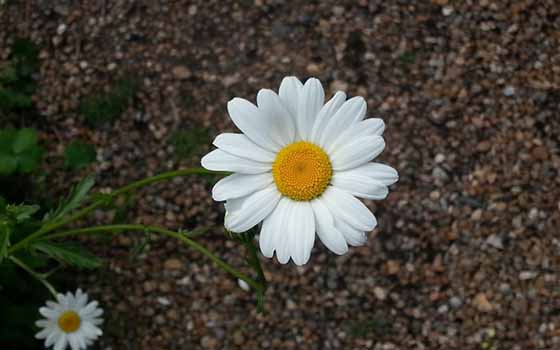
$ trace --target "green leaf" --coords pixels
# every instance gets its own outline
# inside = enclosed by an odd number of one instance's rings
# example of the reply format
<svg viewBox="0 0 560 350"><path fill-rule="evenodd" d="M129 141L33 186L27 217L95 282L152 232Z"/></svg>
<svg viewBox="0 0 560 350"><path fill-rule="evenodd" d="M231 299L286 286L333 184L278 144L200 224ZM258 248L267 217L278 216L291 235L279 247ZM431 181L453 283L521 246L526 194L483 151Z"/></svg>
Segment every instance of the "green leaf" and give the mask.
<svg viewBox="0 0 560 350"><path fill-rule="evenodd" d="M9 155L1 154L0 155L0 175L9 175L14 172L17 168L17 159L14 157Z"/></svg>
<svg viewBox="0 0 560 350"><path fill-rule="evenodd" d="M95 161L96 157L96 152L94 146L89 144L78 141L72 141L67 147L65 151L65 159L64 163L66 167L76 170L84 167Z"/></svg>
<svg viewBox="0 0 560 350"><path fill-rule="evenodd" d="M27 205L22 204L18 205L6 205L6 211L10 217L14 218L17 223L20 223L29 219L30 219L33 214L37 212L41 208L37 205Z"/></svg>
<svg viewBox="0 0 560 350"><path fill-rule="evenodd" d="M9 128L11 129L6 129L0 130L0 154L11 154L12 146L16 137L17 133L18 132L14 129Z"/></svg>
<svg viewBox="0 0 560 350"><path fill-rule="evenodd" d="M37 144L37 139L38 139L36 130L28 128L24 128L19 130L18 131L12 145L13 152L17 154L29 149Z"/></svg>
<svg viewBox="0 0 560 350"><path fill-rule="evenodd" d="M6 223L0 223L0 264L4 258L7 257L7 251L10 244L10 228L8 224Z"/></svg>
<svg viewBox="0 0 560 350"><path fill-rule="evenodd" d="M23 173L28 173L34 171L38 166L41 160L43 153L43 148L37 145L33 145L30 149L27 150L23 153L19 154L17 158L18 166L18 170Z"/></svg>
<svg viewBox="0 0 560 350"><path fill-rule="evenodd" d="M54 212L50 212L45 216L44 221L54 221L64 216L73 210L77 208L86 197L88 193L94 185L95 181L92 176L88 176L78 183L72 190L66 199L60 203L58 207Z"/></svg>
<svg viewBox="0 0 560 350"><path fill-rule="evenodd" d="M17 78L17 73L14 67L13 66L9 64L3 67L2 66L2 71L0 71L0 83L8 84L18 80L18 76Z"/></svg>
<svg viewBox="0 0 560 350"><path fill-rule="evenodd" d="M33 244L32 246L38 250L59 261L74 266L81 268L91 269L100 267L102 263L100 259L80 246L73 244L66 244L42 241Z"/></svg>

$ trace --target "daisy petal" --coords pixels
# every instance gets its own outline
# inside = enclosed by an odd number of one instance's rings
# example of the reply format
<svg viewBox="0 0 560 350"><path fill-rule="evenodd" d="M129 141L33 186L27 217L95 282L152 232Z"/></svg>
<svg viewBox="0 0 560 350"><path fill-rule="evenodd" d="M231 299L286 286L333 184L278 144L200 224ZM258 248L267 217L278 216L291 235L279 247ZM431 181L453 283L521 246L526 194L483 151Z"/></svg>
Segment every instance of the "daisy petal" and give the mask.
<svg viewBox="0 0 560 350"><path fill-rule="evenodd" d="M61 333L59 337L54 345L54 350L64 350L67 346L68 341L67 336L65 333Z"/></svg>
<svg viewBox="0 0 560 350"><path fill-rule="evenodd" d="M379 155L383 150L385 146L385 143L382 137L378 136L367 136L355 140L334 151L330 156L333 170L338 171L347 170L361 165L370 161Z"/></svg>
<svg viewBox="0 0 560 350"><path fill-rule="evenodd" d="M270 124L270 135L275 141L283 146L285 146L293 142L295 138L296 132L294 121L289 112L280 98L274 91L267 89L261 89L257 96L257 104L259 109L269 118Z"/></svg>
<svg viewBox="0 0 560 350"><path fill-rule="evenodd" d="M80 350L80 346L79 343L78 338L76 335L76 333L72 333L67 336L68 337L68 341L72 350Z"/></svg>
<svg viewBox="0 0 560 350"><path fill-rule="evenodd" d="M275 160L275 155L252 142L248 137L242 134L226 133L222 133L215 138L213 144L220 149L226 152L239 157L259 162L271 163Z"/></svg>
<svg viewBox="0 0 560 350"><path fill-rule="evenodd" d="M334 216L344 221L356 229L363 231L370 231L374 229L377 224L376 218L366 206L359 200L347 192L330 185L322 196L323 202Z"/></svg>
<svg viewBox="0 0 560 350"><path fill-rule="evenodd" d="M230 117L236 126L251 140L258 145L270 151L278 151L281 147L281 145L275 142L269 135L271 131L271 126L270 119L260 111L257 107L247 100L239 98L235 98L229 101L227 106Z"/></svg>
<svg viewBox="0 0 560 350"><path fill-rule="evenodd" d="M79 309L83 308L87 304L88 298L88 297L87 293L84 293L80 290L77 291L79 292L78 295L76 297L76 308Z"/></svg>
<svg viewBox="0 0 560 350"><path fill-rule="evenodd" d="M344 102L346 99L346 95L343 91L338 91L321 109L318 114L313 126L309 139L312 142L318 144L322 147L319 143L321 134L332 117Z"/></svg>
<svg viewBox="0 0 560 350"><path fill-rule="evenodd" d="M60 331L57 329L53 329L51 333L49 334L45 340L45 347L49 347L56 343L64 334Z"/></svg>
<svg viewBox="0 0 560 350"><path fill-rule="evenodd" d="M315 218L316 228L317 234L324 245L330 250L336 254L340 255L345 254L348 250L348 246L342 233L335 228L332 214L323 202L321 198L317 198L311 202Z"/></svg>
<svg viewBox="0 0 560 350"><path fill-rule="evenodd" d="M355 168L347 171L335 172L332 178L332 185L348 192L355 196L368 199L379 200L386 198L388 191L388 187L373 178L362 175L356 168Z"/></svg>
<svg viewBox="0 0 560 350"><path fill-rule="evenodd" d="M266 173L250 175L242 174L234 174L226 177L218 181L212 190L212 196L214 200L219 201L242 197L250 194L266 187L274 181L271 173Z"/></svg>
<svg viewBox="0 0 560 350"><path fill-rule="evenodd" d="M309 202L303 202L286 199L286 204L281 212L282 214L281 222L279 226L280 232L276 237L276 252L278 261L282 264L287 264L291 257L295 264L300 266L306 263L309 259L314 240L315 234L314 218L312 209Z"/></svg>
<svg viewBox="0 0 560 350"><path fill-rule="evenodd" d="M239 233L244 232L255 226L270 214L280 199L281 195L277 190L275 185L271 185L266 188L250 195L245 199L240 209L226 214L225 221L225 225L228 230Z"/></svg>
<svg viewBox="0 0 560 350"><path fill-rule="evenodd" d="M63 293L58 293L56 296L57 301L63 308L67 308L67 300Z"/></svg>
<svg viewBox="0 0 560 350"><path fill-rule="evenodd" d="M391 185L397 182L399 178L397 171L393 168L384 164L373 162L371 162L355 168L348 171L359 175L374 179L379 182L387 186Z"/></svg>
<svg viewBox="0 0 560 350"><path fill-rule="evenodd" d="M293 204L294 208L291 212L291 216L286 223L286 230L292 232L292 241L289 243L291 247L291 257L296 265L301 266L308 262L315 239L315 220L312 208L310 202L298 201Z"/></svg>
<svg viewBox="0 0 560 350"><path fill-rule="evenodd" d="M83 326L83 330L85 334L89 337L93 337L94 338L99 336L103 334L102 333L101 329L100 329L91 323L89 322L84 322Z"/></svg>
<svg viewBox="0 0 560 350"><path fill-rule="evenodd" d="M98 302L97 301L93 301L88 304L82 309L78 312L81 317L84 318L89 316L95 311L98 306Z"/></svg>
<svg viewBox="0 0 560 350"><path fill-rule="evenodd" d="M86 344L85 337L77 337L77 340L79 344L79 348L82 349L86 349L88 345Z"/></svg>
<svg viewBox="0 0 560 350"><path fill-rule="evenodd" d="M37 327L44 328L48 326L51 321L51 320L42 319L37 321L36 320L35 324Z"/></svg>
<svg viewBox="0 0 560 350"><path fill-rule="evenodd" d="M293 76L283 78L279 90L279 96L280 98L292 117L294 122L296 121L298 106L299 97L303 89L303 85L300 80Z"/></svg>
<svg viewBox="0 0 560 350"><path fill-rule="evenodd" d="M287 207L290 201L287 197L281 198L273 212L264 220L262 228L260 232L259 240L259 244L262 254L266 257L271 258L280 245L283 244L283 239L282 234L284 231L283 226L286 221Z"/></svg>
<svg viewBox="0 0 560 350"><path fill-rule="evenodd" d="M324 129L319 142L320 145L327 145L330 140L335 140L340 133L348 128L353 124L363 119L367 109L367 105L365 101L362 97L357 96L348 100L341 106L330 120Z"/></svg>
<svg viewBox="0 0 560 350"><path fill-rule="evenodd" d="M367 237L365 232L356 229L340 219L335 218L335 226L343 235L346 241L349 245L357 247L364 245L367 241Z"/></svg>
<svg viewBox="0 0 560 350"><path fill-rule="evenodd" d="M244 158L238 157L219 149L216 149L204 156L201 161L201 165L208 170L217 171L225 171L236 172L244 174L257 174L266 172L271 170L271 164L269 163L258 162Z"/></svg>
<svg viewBox="0 0 560 350"><path fill-rule="evenodd" d="M36 325L39 327L46 327L34 335L36 339L44 339L48 337L53 331L54 330L53 327L48 327Z"/></svg>
<svg viewBox="0 0 560 350"><path fill-rule="evenodd" d="M59 313L49 308L45 307L41 307L39 310L40 314L49 319L55 318L57 317Z"/></svg>
<svg viewBox="0 0 560 350"><path fill-rule="evenodd" d="M298 109L296 122L299 139L308 140L316 118L320 110L324 103L324 91L319 80L315 78L309 78L306 82L304 86L298 102Z"/></svg>
<svg viewBox="0 0 560 350"><path fill-rule="evenodd" d="M353 140L367 136L381 136L384 130L385 125L382 119L376 118L370 118L353 124L334 139L334 141L329 142L325 147L326 152L330 154L335 150L353 141Z"/></svg>

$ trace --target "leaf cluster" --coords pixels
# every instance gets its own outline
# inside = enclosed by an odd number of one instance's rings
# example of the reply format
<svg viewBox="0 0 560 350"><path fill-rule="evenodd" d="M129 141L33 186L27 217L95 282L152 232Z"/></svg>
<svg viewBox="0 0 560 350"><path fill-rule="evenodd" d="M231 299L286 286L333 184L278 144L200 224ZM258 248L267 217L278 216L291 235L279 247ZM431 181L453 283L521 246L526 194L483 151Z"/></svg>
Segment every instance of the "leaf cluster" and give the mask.
<svg viewBox="0 0 560 350"><path fill-rule="evenodd" d="M23 129L6 129L0 130L0 175L6 176L15 173L29 173L34 171L38 166L44 151L42 147L38 144L38 140L37 131L33 129L25 128Z"/></svg>
<svg viewBox="0 0 560 350"><path fill-rule="evenodd" d="M10 59L9 63L0 69L0 112L6 113L31 108L33 104L31 97L36 89L37 85L33 75L39 69L38 47L31 41L24 39L16 39L12 45Z"/></svg>
<svg viewBox="0 0 560 350"><path fill-rule="evenodd" d="M138 85L136 81L131 79L124 78L119 80L118 80L109 92L90 96L84 99L80 106L80 113L90 125L97 126L108 122L112 122L125 112L128 107L130 101L134 96L138 88Z"/></svg>

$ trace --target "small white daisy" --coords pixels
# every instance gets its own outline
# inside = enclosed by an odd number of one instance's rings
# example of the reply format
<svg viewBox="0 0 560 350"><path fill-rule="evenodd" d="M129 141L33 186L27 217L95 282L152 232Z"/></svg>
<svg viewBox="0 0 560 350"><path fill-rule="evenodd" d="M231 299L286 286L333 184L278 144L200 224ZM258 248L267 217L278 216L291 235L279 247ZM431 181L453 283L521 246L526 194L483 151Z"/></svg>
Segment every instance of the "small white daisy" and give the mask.
<svg viewBox="0 0 560 350"><path fill-rule="evenodd" d="M262 222L259 241L261 252L267 257L272 257L275 251L279 263L286 263L291 259L300 266L309 260L316 234L326 247L338 255L348 251L348 245L359 246L366 242L366 234L377 226L376 218L357 197L379 200L388 196L388 186L398 181L397 171L389 166L371 161L383 151L385 144L382 135L385 125L381 118L364 119L366 112L366 102L361 96L346 100L345 92L338 92L324 104L324 91L318 79L309 78L304 85L295 77L285 77L281 83L278 96L273 90L261 89L257 96L257 106L242 98L234 98L228 104L229 116L243 134L223 133L212 142L218 148L202 158L202 166L209 170L234 172L214 185L212 193L214 200L226 202L225 227L232 232L244 232Z"/></svg>
<svg viewBox="0 0 560 350"><path fill-rule="evenodd" d="M35 335L37 339L45 339L45 346L49 347L53 346L54 350L65 350L69 345L72 350L84 350L103 333L99 327L103 322L101 317L103 310L98 307L98 302L94 301L88 302L88 295L79 289L75 292L75 295L69 292L65 295L61 294L57 294L57 302L47 301L46 307L40 307L39 312L47 319L42 319L36 322L36 326L43 329Z"/></svg>

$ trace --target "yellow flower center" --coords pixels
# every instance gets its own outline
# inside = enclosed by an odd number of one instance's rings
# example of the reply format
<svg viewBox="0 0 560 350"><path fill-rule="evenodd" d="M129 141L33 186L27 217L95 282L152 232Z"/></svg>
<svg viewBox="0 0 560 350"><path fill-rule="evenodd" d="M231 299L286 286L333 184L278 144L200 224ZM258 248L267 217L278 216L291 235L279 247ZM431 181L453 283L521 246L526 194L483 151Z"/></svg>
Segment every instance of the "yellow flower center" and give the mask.
<svg viewBox="0 0 560 350"><path fill-rule="evenodd" d="M297 201L308 201L322 194L328 185L332 175L332 168L327 154L319 147L309 142L301 141L289 145L282 149L277 155L272 168L272 172L275 183L280 193L287 197Z"/></svg>
<svg viewBox="0 0 560 350"><path fill-rule="evenodd" d="M58 324L61 329L66 333L72 333L78 330L79 327L81 323L81 321L80 317L76 312L69 310L70 311L66 311L59 316L58 320Z"/></svg>

